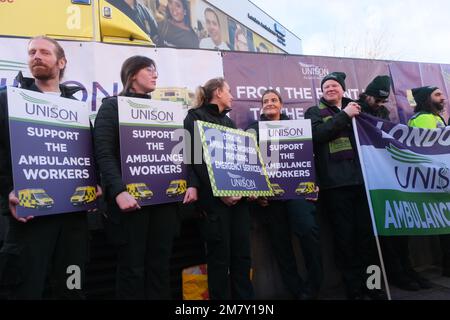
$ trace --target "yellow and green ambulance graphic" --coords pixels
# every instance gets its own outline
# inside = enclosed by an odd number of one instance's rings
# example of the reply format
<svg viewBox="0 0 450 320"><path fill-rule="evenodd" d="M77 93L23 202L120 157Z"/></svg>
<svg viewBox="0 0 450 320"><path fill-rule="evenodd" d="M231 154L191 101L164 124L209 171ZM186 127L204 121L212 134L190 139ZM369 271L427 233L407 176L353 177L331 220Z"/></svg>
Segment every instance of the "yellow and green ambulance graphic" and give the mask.
<svg viewBox="0 0 450 320"><path fill-rule="evenodd" d="M279 184L275 183L271 183L272 190L273 190L275 198L276 197L280 197L284 195L285 193L285 191L281 188Z"/></svg>
<svg viewBox="0 0 450 320"><path fill-rule="evenodd" d="M77 187L73 195L71 196L70 201L73 206L78 206L94 202L96 199L96 187L92 186L80 186L82 187Z"/></svg>
<svg viewBox="0 0 450 320"><path fill-rule="evenodd" d="M173 197L184 194L186 192L187 186L186 180L172 180L169 185L168 189L166 191L166 195L169 197Z"/></svg>
<svg viewBox="0 0 450 320"><path fill-rule="evenodd" d="M131 195L137 200L149 200L153 197L153 193L148 187L145 183L134 183L130 184L127 184L127 192Z"/></svg>
<svg viewBox="0 0 450 320"><path fill-rule="evenodd" d="M51 209L54 204L54 200L48 195L44 189L22 189L24 190L19 190L18 194L19 198L19 205L26 208L37 209Z"/></svg>
<svg viewBox="0 0 450 320"><path fill-rule="evenodd" d="M315 193L316 187L314 182L301 182L295 190L296 194L300 196L303 195L303 196Z"/></svg>

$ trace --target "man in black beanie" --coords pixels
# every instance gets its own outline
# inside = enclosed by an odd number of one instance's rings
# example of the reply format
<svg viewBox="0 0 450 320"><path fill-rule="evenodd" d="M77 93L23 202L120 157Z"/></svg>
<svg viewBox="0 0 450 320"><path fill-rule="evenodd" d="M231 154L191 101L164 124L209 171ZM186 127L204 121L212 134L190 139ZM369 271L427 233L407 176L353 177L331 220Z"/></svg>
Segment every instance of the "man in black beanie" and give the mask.
<svg viewBox="0 0 450 320"><path fill-rule="evenodd" d="M342 87L343 91L346 91L345 80L346 78L346 74L342 72L332 72L324 77L321 82L321 88L323 92L323 87L326 81L327 82L329 80L333 80L338 83Z"/></svg>
<svg viewBox="0 0 450 320"><path fill-rule="evenodd" d="M341 271L348 299L362 300L367 296L373 299L385 299L386 297L382 290L368 290L366 284L367 276L366 271L369 265L379 265L366 194L352 126L352 119L360 115L361 107L356 102L344 96L346 74L341 72L333 72L324 77L321 83L323 95L318 106L310 107L305 114L305 119L311 119L312 131L318 184L320 188L319 205L327 214L334 232L335 258L338 267Z"/></svg>
<svg viewBox="0 0 450 320"><path fill-rule="evenodd" d="M441 115L445 107L446 98L443 93L438 87L432 86L426 86L412 89L412 93L416 104L415 113L408 122L408 126L429 129L443 128L447 125L444 119ZM442 255L442 275L450 278L450 235L441 235L439 236Z"/></svg>
<svg viewBox="0 0 450 320"><path fill-rule="evenodd" d="M388 100L390 93L391 80L389 76L385 75L381 75L374 78L370 84L369 84L364 92L360 94L358 102L362 107L362 111L369 114L382 119L389 120L389 116L390 112L384 105Z"/></svg>
<svg viewBox="0 0 450 320"><path fill-rule="evenodd" d="M387 274L389 282L399 288L410 291L416 291L422 288L430 287L425 279L420 278L416 273L414 277L410 276L412 268L410 258L409 241L409 237L405 236L400 237L384 236L379 237ZM374 78L368 85L364 93L360 94L358 102L362 107L362 111L375 117L380 118L385 120L389 120L389 110L383 104L387 102L390 94L391 78L385 74Z"/></svg>
<svg viewBox="0 0 450 320"><path fill-rule="evenodd" d="M415 101L416 102L415 113L409 121L408 126L415 127L433 129L446 126L446 123L441 114L444 110L446 98L443 93L438 87L432 86L426 86L412 89L412 93Z"/></svg>

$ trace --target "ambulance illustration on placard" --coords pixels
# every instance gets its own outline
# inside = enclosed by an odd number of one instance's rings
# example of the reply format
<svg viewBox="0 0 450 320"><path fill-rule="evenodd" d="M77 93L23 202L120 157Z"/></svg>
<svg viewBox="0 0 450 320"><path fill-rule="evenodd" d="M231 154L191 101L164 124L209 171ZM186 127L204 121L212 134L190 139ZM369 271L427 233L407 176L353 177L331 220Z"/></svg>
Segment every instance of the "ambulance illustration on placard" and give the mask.
<svg viewBox="0 0 450 320"><path fill-rule="evenodd" d="M187 186L186 180L172 180L169 185L169 186L166 191L166 195L169 197L173 197L184 194L186 192Z"/></svg>
<svg viewBox="0 0 450 320"><path fill-rule="evenodd" d="M19 205L26 208L39 209L51 209L54 204L54 200L48 195L44 189L24 189L18 191L19 201Z"/></svg>
<svg viewBox="0 0 450 320"><path fill-rule="evenodd" d="M149 200L153 197L153 193L148 187L145 183L130 183L132 184L127 184L127 192L131 195L137 200Z"/></svg>
<svg viewBox="0 0 450 320"><path fill-rule="evenodd" d="M303 196L315 193L316 189L315 183L313 182L301 182L298 186L295 191L297 195L302 196Z"/></svg>
<svg viewBox="0 0 450 320"><path fill-rule="evenodd" d="M77 206L90 203L95 201L97 197L96 194L96 188L93 186L82 186L76 188L75 193L71 196L70 201L71 202L73 206Z"/></svg>
<svg viewBox="0 0 450 320"><path fill-rule="evenodd" d="M271 183L271 186L275 197L280 197L284 195L285 193L285 191L281 188L279 184L275 183Z"/></svg>

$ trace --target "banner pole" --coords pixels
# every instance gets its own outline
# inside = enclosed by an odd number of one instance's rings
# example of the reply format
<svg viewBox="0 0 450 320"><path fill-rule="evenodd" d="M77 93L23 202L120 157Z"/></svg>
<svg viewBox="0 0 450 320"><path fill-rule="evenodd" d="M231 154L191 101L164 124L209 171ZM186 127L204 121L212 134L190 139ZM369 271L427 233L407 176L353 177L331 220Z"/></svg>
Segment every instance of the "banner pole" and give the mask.
<svg viewBox="0 0 450 320"><path fill-rule="evenodd" d="M365 168L363 164L364 162L363 154L361 149L359 137L358 130L356 123L356 119L355 116L352 120L353 130L354 130L357 148L360 161L360 166L363 174L364 184L365 189L371 216L372 226L374 234L381 266L385 285L388 298L388 300L392 300L391 294L386 272L381 248L376 224L373 209L371 197L368 188L367 181L366 177L367 177Z"/></svg>

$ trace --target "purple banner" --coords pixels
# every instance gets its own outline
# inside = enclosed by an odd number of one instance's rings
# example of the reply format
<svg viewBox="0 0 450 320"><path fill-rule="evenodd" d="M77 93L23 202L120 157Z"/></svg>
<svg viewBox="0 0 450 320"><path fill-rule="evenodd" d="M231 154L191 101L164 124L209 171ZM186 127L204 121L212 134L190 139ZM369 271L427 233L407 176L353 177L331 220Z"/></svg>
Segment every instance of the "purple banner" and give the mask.
<svg viewBox="0 0 450 320"><path fill-rule="evenodd" d="M124 97L119 97L120 141L122 178L127 187L127 191L142 205L148 205L165 203L178 202L182 200L186 191L186 175L181 147L176 151L176 146L180 143L179 139L184 136L181 129L184 112L181 104L165 101L154 101L147 99L140 99Z"/></svg>
<svg viewBox="0 0 450 320"><path fill-rule="evenodd" d="M15 193L19 200L17 211L19 217L34 216L41 216L93 209L96 205L96 182L91 134L89 126L88 109L86 104L73 100L15 88L8 88L11 150Z"/></svg>
<svg viewBox="0 0 450 320"><path fill-rule="evenodd" d="M414 113L415 103L414 99L412 95L411 89L424 86L437 86L448 96L448 84L450 83L450 79L448 79L448 72L450 69L448 65L433 64L409 62L391 62L389 65L390 70L394 83L394 93L397 105L399 117L399 121L406 124ZM447 121L449 112L448 103L443 116Z"/></svg>
<svg viewBox="0 0 450 320"><path fill-rule="evenodd" d="M347 74L345 95L350 98L356 100L371 80L376 76L382 74L389 74L388 63L383 61L372 61L368 63L364 61L338 58L306 56L285 56L243 53L227 53L224 54L224 75L230 86L234 97L233 109L230 115L239 128L245 128L251 123L259 119L261 104L261 96L266 89L273 88L279 91L283 98L284 112L293 120L302 119L306 110L310 107L316 105L322 95L320 84L324 76L333 71L341 71ZM394 120L398 117L394 107L395 103L391 102L387 107L394 111L392 115Z"/></svg>
<svg viewBox="0 0 450 320"><path fill-rule="evenodd" d="M315 182L315 170L313 154L313 146L310 120L289 120L287 121L265 121L259 123L260 148L274 194L274 198L281 200L305 198L317 198Z"/></svg>
<svg viewBox="0 0 450 320"><path fill-rule="evenodd" d="M396 124L385 121L381 121L367 115L360 115L353 120L360 159L373 220L376 230L376 234L387 236L404 235L450 234L449 188L450 184L449 165L450 128L434 130L428 129L411 128L403 124Z"/></svg>
<svg viewBox="0 0 450 320"><path fill-rule="evenodd" d="M390 75L389 67L388 62L385 62L373 60L352 60L355 70L357 82L359 84L360 92L364 91L369 83L377 76L382 75ZM385 103L385 107L390 111L390 120L394 122L399 122L399 116L398 111L396 105L396 100L392 89L387 103Z"/></svg>
<svg viewBox="0 0 450 320"><path fill-rule="evenodd" d="M423 154L448 154L450 143L450 127L440 128L432 130L409 127L403 124L389 122L366 114L361 114L357 119L356 124L358 128L360 143L361 146L372 145L377 148L386 148L393 145L399 148L403 148L407 146L409 150Z"/></svg>

